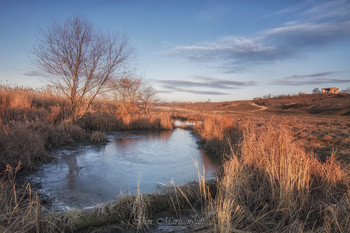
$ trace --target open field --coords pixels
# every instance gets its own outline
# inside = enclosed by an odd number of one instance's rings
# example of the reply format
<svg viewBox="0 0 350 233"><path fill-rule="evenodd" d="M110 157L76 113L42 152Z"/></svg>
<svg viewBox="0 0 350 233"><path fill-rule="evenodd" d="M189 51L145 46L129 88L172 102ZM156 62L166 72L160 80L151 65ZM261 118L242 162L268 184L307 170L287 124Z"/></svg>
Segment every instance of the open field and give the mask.
<svg viewBox="0 0 350 233"><path fill-rule="evenodd" d="M301 142L305 148L318 154L322 161L333 152L344 162L350 163L350 146L349 142L350 128L350 118L347 113L350 109L350 95L344 94L342 95L308 95L284 96L267 99L260 99L241 101L188 103L171 103L159 104L155 107L161 111L166 111L170 112L175 116L193 119L194 120L201 120L218 116L223 116L227 119L234 119L235 122L242 122L249 121L261 125L270 122L278 122L282 124L294 134L293 136ZM292 108L287 108L283 106L295 106Z"/></svg>
<svg viewBox="0 0 350 233"><path fill-rule="evenodd" d="M323 115L328 116L350 116L350 94L344 94L309 94L293 95L279 96L271 98L255 98L253 102L258 105L267 107L272 112L281 113L298 114L296 113L303 114Z"/></svg>
<svg viewBox="0 0 350 233"><path fill-rule="evenodd" d="M318 117L319 116L348 116L350 113L350 94L303 94L301 95L285 95L267 98L254 98L254 100L227 101L225 102L184 102L162 103L157 105L160 109L164 109L172 111L182 111L206 113L243 114L253 114L263 110L267 113L283 115L303 115L307 114Z"/></svg>
<svg viewBox="0 0 350 233"><path fill-rule="evenodd" d="M243 100L239 101L215 102L208 102L186 103L160 103L156 105L156 108L160 110L178 112L185 112L203 114L207 113L234 114L250 114L261 110L266 108L259 106L255 105L252 101Z"/></svg>
<svg viewBox="0 0 350 233"><path fill-rule="evenodd" d="M60 97L47 91L30 90L21 88L10 89L2 88L0 94L1 116L0 150L1 156L0 163L3 176L0 182L1 193L0 200L1 211L0 228L2 232L90 232L103 229L107 232L113 232L113 226L126 231L157 231L156 218L165 214L178 218L192 216L206 219L201 226L187 226L187 231L208 232L350 232L350 189L349 185L350 143L350 119L346 112L346 104L341 105L345 110L340 109L337 98L329 98L324 106L331 105L331 100L336 100L337 114L317 114L298 108L293 112L280 108L275 103L263 104L250 101L237 101L217 103L177 103L157 104L149 114L133 113L120 113L115 103L101 100L74 126L65 120L65 103ZM173 125L173 117L198 121L192 132L199 137L200 145L214 156L221 159L222 164L217 181L207 182L200 176L198 182L179 187L175 185L164 193L145 195L141 194L126 196L116 201L87 210L78 210L55 213L42 211L38 197L28 184L22 187L16 186L15 173L29 171L51 159L48 153L50 149L78 141L97 143L104 143L104 132L137 129L171 129ZM313 99L302 106L313 106ZM345 96L342 103L347 103L349 96ZM154 221L139 221L143 219ZM283 100L270 100L277 102Z"/></svg>

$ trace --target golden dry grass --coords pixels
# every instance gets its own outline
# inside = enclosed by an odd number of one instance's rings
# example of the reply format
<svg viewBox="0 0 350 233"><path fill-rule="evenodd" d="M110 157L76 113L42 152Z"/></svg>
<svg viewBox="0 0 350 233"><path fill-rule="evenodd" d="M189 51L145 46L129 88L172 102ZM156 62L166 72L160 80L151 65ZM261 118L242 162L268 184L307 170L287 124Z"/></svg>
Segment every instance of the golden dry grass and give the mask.
<svg viewBox="0 0 350 233"><path fill-rule="evenodd" d="M77 125L72 125L67 119L66 104L60 96L54 94L48 90L36 90L20 87L0 86L0 171L8 174L0 180L1 193L0 207L0 232L53 232L74 231L72 223L76 217L66 218L62 221L50 213L41 212L38 198L36 193L32 191L29 184L23 187L17 187L14 176L10 175L18 163L22 165L16 168L16 173L20 170L30 170L40 163L48 161L50 158L47 151L58 146L79 141L90 141L96 143L106 142L105 131L118 130L151 129L172 129L173 121L169 114L139 114L141 113L119 115L114 103L99 101ZM131 216L141 216L145 202L140 193L133 203ZM136 229L144 227L140 225Z"/></svg>
<svg viewBox="0 0 350 233"><path fill-rule="evenodd" d="M82 119L76 125L72 125L68 119L69 114L66 109L67 104L64 102L63 98L48 89L38 90L22 87L18 87L0 86L0 171L4 170L7 163L12 166L16 166L20 160L23 164L22 168L29 170L32 169L35 163L49 160L45 150L50 149L69 143L73 143L78 141L105 142L105 136L104 132L108 131L125 130L152 129L172 129L173 125L173 121L170 114L160 113L140 114L142 113L126 114L120 115L116 104L109 101L98 101Z"/></svg>
<svg viewBox="0 0 350 233"><path fill-rule="evenodd" d="M348 139L350 126L346 117L337 118L301 116L281 116L275 117L268 114L209 115L197 112L175 113L174 114L155 112L146 115L138 113L132 114L125 113L121 114L113 103L101 101L95 104L89 113L81 119L78 125L72 125L64 120L66 116L64 102L60 97L48 92L40 92L30 89L1 87L0 92L0 156L1 170L11 174L10 170L20 162L25 169L30 169L37 163L48 159L46 151L51 148L81 140L96 142L104 142L104 131L140 129L172 129L174 117L200 120L193 129L195 134L199 136L203 147L217 157L222 157L223 163L215 189L208 186L203 177L199 180L199 185L179 187L175 185L167 195L127 195L104 209L96 208L93 214L79 216L72 213L70 218L56 219L41 215L39 203L36 194L32 192L29 185L19 188L11 181L10 175L1 180L1 217L0 228L1 232L51 231L83 229L91 224L105 224L111 221L123 222L137 230L148 230L149 225L133 225L132 220L136 218L148 217L160 210L172 210L178 217L184 208L192 209L196 214L206 213L211 222L211 230L217 232L239 232L243 231L268 232L350 232L350 206L349 171L344 164L339 162L338 157L344 162L349 162L350 143Z"/></svg>
<svg viewBox="0 0 350 233"><path fill-rule="evenodd" d="M349 185L348 173L332 154L326 162L322 162L311 152L307 152L287 128L275 122L271 122L261 126L254 124L246 123L243 128L243 135L239 150L229 153L223 165L223 171L218 183L218 192L214 199L207 199L208 213L214 213L213 222L215 232L238 232L242 231L267 232L312 232L316 231L335 232L348 232L350 226ZM223 126L222 137L229 134L225 133L229 127L224 127L227 123L221 120ZM215 130L209 137L217 137ZM226 144L225 139L220 142Z"/></svg>
<svg viewBox="0 0 350 233"><path fill-rule="evenodd" d="M6 232L40 232L40 205L38 197L36 193L32 191L29 183L27 183L21 187L17 187L15 183L15 178L16 174L20 169L21 163L19 163L16 168L9 165L7 165L6 170L2 173L2 177L0 179L0 212L1 210L0 219L0 231L5 233Z"/></svg>

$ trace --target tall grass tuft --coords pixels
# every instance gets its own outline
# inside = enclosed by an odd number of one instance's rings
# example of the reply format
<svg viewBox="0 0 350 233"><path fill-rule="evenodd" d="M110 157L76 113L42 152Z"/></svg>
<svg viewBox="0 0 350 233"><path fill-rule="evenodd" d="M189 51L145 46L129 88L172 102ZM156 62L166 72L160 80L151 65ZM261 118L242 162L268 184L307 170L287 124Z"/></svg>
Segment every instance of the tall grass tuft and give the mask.
<svg viewBox="0 0 350 233"><path fill-rule="evenodd" d="M8 164L14 167L21 161L22 163L22 167L26 169L32 169L35 161L45 161L48 159L48 155L45 150L45 146L40 134L34 131L29 129L28 125L24 123L17 123L12 126L8 127L4 130L0 132L0 157L1 155L0 164L0 171L4 170L7 164Z"/></svg>
<svg viewBox="0 0 350 233"><path fill-rule="evenodd" d="M220 158L224 154L229 153L232 148L235 152L238 150L240 143L242 139L242 131L243 127L235 118L224 116L219 116L215 115L213 116L208 116L204 119L202 124L196 124L194 128L194 133L200 137L200 142L203 148L207 151L212 155Z"/></svg>
<svg viewBox="0 0 350 233"><path fill-rule="evenodd" d="M5 233L6 232L40 232L40 216L39 218L40 210L40 205L37 194L34 192L32 192L30 184L26 184L21 187L17 187L15 183L15 179L16 173L20 170L21 164L20 162L17 167L13 167L9 165L6 166L6 170L2 174L0 181L0 207L1 211L0 220L0 231Z"/></svg>
<svg viewBox="0 0 350 233"><path fill-rule="evenodd" d="M325 163L320 162L313 153L308 153L295 142L289 131L281 126L269 124L265 127L258 127L251 125L244 130L243 140L239 153L231 152L223 166L223 174L218 184L218 191L216 197L209 206L215 214L214 222L215 230L219 232L232 232L240 230L247 231L268 232L323 231L348 232L350 214L349 209L349 182L347 174L333 156Z"/></svg>
<svg viewBox="0 0 350 233"><path fill-rule="evenodd" d="M127 114L117 117L109 115L103 114L96 113L92 114L88 114L80 120L79 124L83 129L97 131L118 131L131 130L160 129L173 129L173 121L170 115L165 113L158 114L154 113L146 114L136 114L138 113L131 114Z"/></svg>

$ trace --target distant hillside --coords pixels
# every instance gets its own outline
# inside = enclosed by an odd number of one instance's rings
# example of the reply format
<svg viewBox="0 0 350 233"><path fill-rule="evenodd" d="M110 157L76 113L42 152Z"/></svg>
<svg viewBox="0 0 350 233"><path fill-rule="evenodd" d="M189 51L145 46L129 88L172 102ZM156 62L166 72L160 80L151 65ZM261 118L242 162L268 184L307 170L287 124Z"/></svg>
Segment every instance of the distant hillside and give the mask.
<svg viewBox="0 0 350 233"><path fill-rule="evenodd" d="M260 111L263 108L252 104L252 101L244 100L240 100L242 101L237 101L215 102L193 102L195 103L189 102L167 103L162 103L158 104L158 107L165 107L169 109L181 111L185 110L190 111L204 112L211 113L244 113Z"/></svg>
<svg viewBox="0 0 350 233"><path fill-rule="evenodd" d="M284 96L280 96L269 98L256 98L252 101L258 105L267 107L271 111L280 111L294 113L324 114L325 115L337 115L350 116L350 94L301 94L303 95Z"/></svg>

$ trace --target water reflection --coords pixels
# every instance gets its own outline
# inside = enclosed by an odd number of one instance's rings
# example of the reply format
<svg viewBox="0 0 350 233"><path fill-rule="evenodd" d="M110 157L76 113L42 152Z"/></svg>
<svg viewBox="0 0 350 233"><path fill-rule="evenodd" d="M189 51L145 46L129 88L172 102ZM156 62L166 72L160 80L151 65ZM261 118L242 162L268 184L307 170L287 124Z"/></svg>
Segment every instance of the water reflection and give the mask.
<svg viewBox="0 0 350 233"><path fill-rule="evenodd" d="M155 140L156 141L160 140L163 141L167 141L172 134L173 132L169 130L166 130L162 131L155 131L151 132L147 131L143 132L137 131L131 131L127 132L119 133L119 135L114 135L114 139L116 143L120 145L121 147L128 148L133 146L133 144L137 144L141 140L147 140L151 142Z"/></svg>
<svg viewBox="0 0 350 233"><path fill-rule="evenodd" d="M77 161L75 156L68 156L64 155L62 157L67 165L68 165L69 171L67 175L68 187L69 189L73 189L75 188L75 184L76 178L75 180L76 174L74 174L78 172L78 170Z"/></svg>
<svg viewBox="0 0 350 233"><path fill-rule="evenodd" d="M208 178L214 178L216 166L211 161L206 153L198 148L195 138L188 130L177 129L173 131L152 131L115 133L108 135L111 142L104 146L97 146L91 145L66 148L55 153L59 162L46 165L29 177L31 183L38 183L42 187L39 191L47 194L57 203L73 207L83 207L114 199L121 192L136 193L139 173L142 177L140 189L143 193L157 191L160 187L170 184L171 180L178 184L182 184L197 179L197 169L193 161L198 161L198 168L201 173L204 165Z"/></svg>

